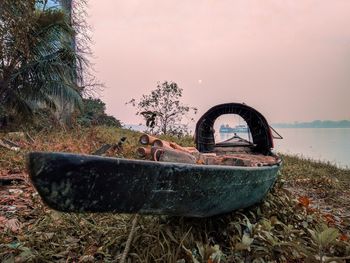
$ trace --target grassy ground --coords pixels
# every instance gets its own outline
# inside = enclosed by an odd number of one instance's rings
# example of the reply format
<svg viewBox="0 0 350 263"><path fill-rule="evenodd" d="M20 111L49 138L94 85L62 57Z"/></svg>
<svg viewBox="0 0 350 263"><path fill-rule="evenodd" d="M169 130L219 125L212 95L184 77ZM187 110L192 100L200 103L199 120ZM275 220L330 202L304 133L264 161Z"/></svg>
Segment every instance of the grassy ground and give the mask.
<svg viewBox="0 0 350 263"><path fill-rule="evenodd" d="M143 216L139 218L128 255L127 262L230 262L301 262L307 261L312 262L331 261L336 258L340 262L345 262L350 254L349 236L350 232L350 170L342 170L330 165L283 155L284 164L277 183L274 188L260 204L246 209L207 219L195 219L160 216ZM22 182L0 187L0 262L119 262L131 229L133 215L94 214L69 214L56 212L44 206L28 180L25 168L25 154L30 151L63 151L89 154L105 143L114 143L124 136L128 137L123 152L109 152L108 155L135 159L134 151L140 134L126 130L99 127L92 129L69 132L42 133L31 134L35 142L29 143L20 137L17 141L23 149L20 153L0 148L0 176L11 176L23 178ZM184 146L193 144L191 138L176 141Z"/></svg>

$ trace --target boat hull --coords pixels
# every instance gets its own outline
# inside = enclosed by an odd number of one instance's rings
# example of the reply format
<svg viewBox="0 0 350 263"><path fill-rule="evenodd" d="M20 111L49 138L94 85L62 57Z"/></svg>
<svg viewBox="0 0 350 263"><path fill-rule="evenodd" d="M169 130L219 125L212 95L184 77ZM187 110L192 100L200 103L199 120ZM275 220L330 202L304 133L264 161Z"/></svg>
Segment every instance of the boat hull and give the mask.
<svg viewBox="0 0 350 263"><path fill-rule="evenodd" d="M101 212L159 214L190 217L207 217L232 211L238 209L248 207L262 200L274 183L279 169L279 164L265 167L240 167L209 165L193 165L178 163L165 163L148 161L124 159L62 153L37 153L29 153L28 164L30 178L44 201L50 207L63 212Z"/></svg>

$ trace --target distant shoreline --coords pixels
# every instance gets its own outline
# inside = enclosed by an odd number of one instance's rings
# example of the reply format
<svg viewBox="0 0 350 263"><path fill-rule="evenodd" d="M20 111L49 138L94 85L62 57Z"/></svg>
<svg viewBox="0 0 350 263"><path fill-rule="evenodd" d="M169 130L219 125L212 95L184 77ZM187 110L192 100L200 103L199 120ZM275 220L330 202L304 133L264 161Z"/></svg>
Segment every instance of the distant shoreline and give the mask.
<svg viewBox="0 0 350 263"><path fill-rule="evenodd" d="M278 123L272 124L272 127L277 128L350 128L350 121L348 120L334 121L324 120L326 121L316 120L311 122L307 122L283 123Z"/></svg>
<svg viewBox="0 0 350 263"><path fill-rule="evenodd" d="M283 127L279 126L271 125L273 128L284 129L350 129L350 127Z"/></svg>

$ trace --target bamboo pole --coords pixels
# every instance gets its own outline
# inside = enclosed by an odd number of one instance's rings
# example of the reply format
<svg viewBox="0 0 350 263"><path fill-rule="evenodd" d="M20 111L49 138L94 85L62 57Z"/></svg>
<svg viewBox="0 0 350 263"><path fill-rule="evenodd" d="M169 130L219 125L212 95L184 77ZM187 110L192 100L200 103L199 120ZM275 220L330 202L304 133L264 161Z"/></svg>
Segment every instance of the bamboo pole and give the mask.
<svg viewBox="0 0 350 263"><path fill-rule="evenodd" d="M145 158L150 159L151 157L151 148L149 147L139 147L136 152L139 157L141 158Z"/></svg>
<svg viewBox="0 0 350 263"><path fill-rule="evenodd" d="M144 134L140 136L139 141L142 145L152 145L157 138L149 135L148 134Z"/></svg>
<svg viewBox="0 0 350 263"><path fill-rule="evenodd" d="M171 143L167 141L159 139L157 139L151 144L156 147L171 149L175 149L171 146Z"/></svg>
<svg viewBox="0 0 350 263"><path fill-rule="evenodd" d="M183 163L196 164L197 162L197 158L192 155L188 153L173 149L162 148L158 147L152 147L152 151L151 149L153 159L156 161L165 162L170 162Z"/></svg>

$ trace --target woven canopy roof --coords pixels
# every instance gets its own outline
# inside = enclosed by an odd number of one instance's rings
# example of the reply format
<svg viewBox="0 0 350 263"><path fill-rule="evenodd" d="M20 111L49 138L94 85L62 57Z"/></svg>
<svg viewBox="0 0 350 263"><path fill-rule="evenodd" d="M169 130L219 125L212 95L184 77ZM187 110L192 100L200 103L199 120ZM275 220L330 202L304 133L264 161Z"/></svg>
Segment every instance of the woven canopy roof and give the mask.
<svg viewBox="0 0 350 263"><path fill-rule="evenodd" d="M197 149L201 152L211 152L215 146L214 129L213 127L216 119L220 116L226 114L236 114L243 118L246 122L248 126L252 136L254 146L253 151L258 152L265 154L269 154L273 145L273 141L269 125L264 116L253 108L241 103L226 103L215 106L210 109L201 117L197 123L196 128L195 137Z"/></svg>

